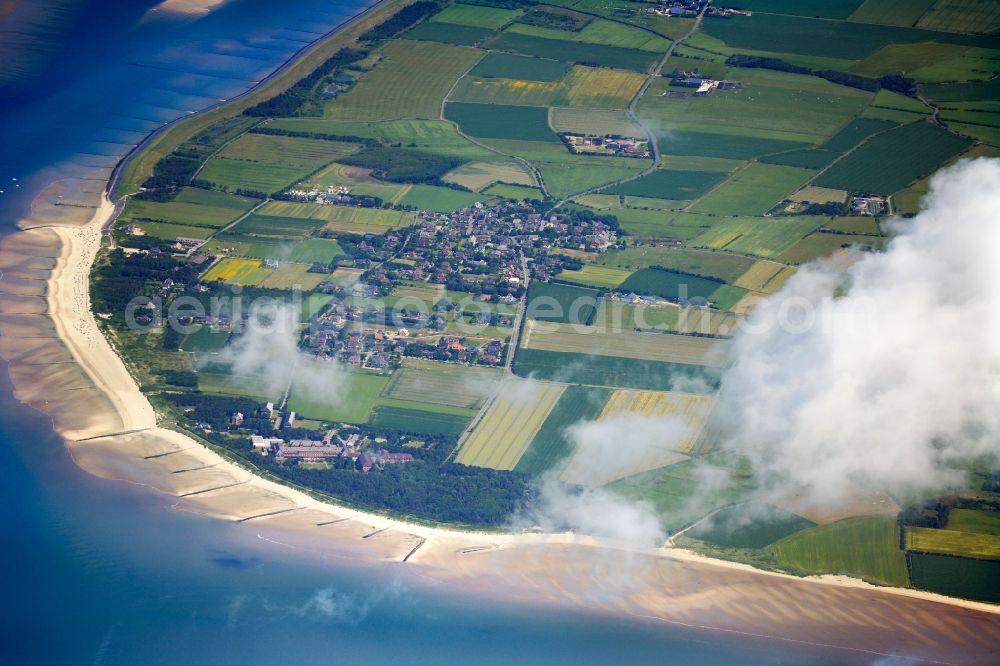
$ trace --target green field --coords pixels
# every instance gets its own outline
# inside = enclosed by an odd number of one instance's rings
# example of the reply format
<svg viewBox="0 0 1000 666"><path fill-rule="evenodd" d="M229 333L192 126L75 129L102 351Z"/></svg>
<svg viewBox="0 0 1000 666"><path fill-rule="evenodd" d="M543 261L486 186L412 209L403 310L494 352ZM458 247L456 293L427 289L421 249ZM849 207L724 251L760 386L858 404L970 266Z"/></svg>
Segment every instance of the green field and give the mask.
<svg viewBox="0 0 1000 666"><path fill-rule="evenodd" d="M1000 602L1000 560L983 560L934 554L908 553L907 558L909 562L913 587L950 596L996 603Z"/></svg>
<svg viewBox="0 0 1000 666"><path fill-rule="evenodd" d="M267 194L277 193L289 187L307 175L312 170L304 167L267 164L222 158L213 158L207 162L197 177L213 184L217 188L232 191L239 189L258 191Z"/></svg>
<svg viewBox="0 0 1000 666"><path fill-rule="evenodd" d="M361 147L358 143L282 136L278 135L247 133L226 146L218 155L223 158L272 165L298 167L311 171L340 158L358 151Z"/></svg>
<svg viewBox="0 0 1000 666"><path fill-rule="evenodd" d="M581 324L588 324L592 319L596 308L597 291L583 287L534 281L530 284L527 305L527 314L530 318L540 321Z"/></svg>
<svg viewBox="0 0 1000 666"><path fill-rule="evenodd" d="M657 296L673 301L686 301L692 299L707 299L720 287L721 282L691 275L652 268L644 268L637 271L619 285L618 290L624 292L633 292L643 295L650 295Z"/></svg>
<svg viewBox="0 0 1000 666"><path fill-rule="evenodd" d="M526 199L542 200L543 196L541 190L537 188L516 185L502 184L496 184L487 188L482 192L485 194L520 201Z"/></svg>
<svg viewBox="0 0 1000 666"><path fill-rule="evenodd" d="M409 40L438 42L446 44L465 46L473 46L494 34L494 31L486 28L437 22L425 22L406 32L405 37Z"/></svg>
<svg viewBox="0 0 1000 666"><path fill-rule="evenodd" d="M850 17L850 21L905 27L913 26L917 21L936 0L866 0Z"/></svg>
<svg viewBox="0 0 1000 666"><path fill-rule="evenodd" d="M957 531L950 529L937 529L907 526L904 533L904 540L907 550L919 552L934 553L981 559L991 559L1000 560L1000 536L989 534Z"/></svg>
<svg viewBox="0 0 1000 666"><path fill-rule="evenodd" d="M477 137L534 141L550 141L558 139L548 125L548 110L542 107L519 106L450 102L445 107L445 117L457 123L464 133Z"/></svg>
<svg viewBox="0 0 1000 666"><path fill-rule="evenodd" d="M611 394L611 389L579 386L569 386L565 390L515 467L515 471L533 475L539 475L556 467L571 454L573 445L566 432L566 428L582 421L595 419Z"/></svg>
<svg viewBox="0 0 1000 666"><path fill-rule="evenodd" d="M148 201L130 197L122 216L122 221L134 221L147 220L193 226L199 226L219 228L231 222L258 203L259 200L214 191L188 187L181 189L174 200L167 202Z"/></svg>
<svg viewBox="0 0 1000 666"><path fill-rule="evenodd" d="M334 400L321 400L314 397L301 394L294 386L288 402L288 408L296 412L299 416L323 421L356 423L360 424L368 422L372 412L386 386L390 377L362 372L350 372L343 379L341 394Z"/></svg>
<svg viewBox="0 0 1000 666"><path fill-rule="evenodd" d="M559 82L568 72L571 66L564 62L528 57L506 53L496 52L490 52L469 72L470 76L481 78L495 78L547 82Z"/></svg>
<svg viewBox="0 0 1000 666"><path fill-rule="evenodd" d="M471 419L471 415L465 416L438 413L420 410L381 405L375 407L368 425L372 428L390 430L421 435L442 435L456 437L462 433Z"/></svg>
<svg viewBox="0 0 1000 666"><path fill-rule="evenodd" d="M284 238L302 238L323 226L323 220L301 217L293 217L265 214L261 213L248 216L232 227L226 232L233 235L246 234L257 236L266 236ZM275 210L269 206L265 206L262 211Z"/></svg>
<svg viewBox="0 0 1000 666"><path fill-rule="evenodd" d="M971 144L969 140L955 135L928 122L921 121L894 129L874 137L852 153L816 178L814 182L818 186L888 195L933 172L949 159L966 149Z"/></svg>
<svg viewBox="0 0 1000 666"><path fill-rule="evenodd" d="M650 165L650 161L641 159L578 155L574 155L554 161L541 161L536 164L548 189L553 196L570 196L589 189L630 177Z"/></svg>
<svg viewBox="0 0 1000 666"><path fill-rule="evenodd" d="M466 4L454 4L437 13L430 19L431 23L441 22L451 24L481 27L491 29L498 29L513 21L521 15L522 11Z"/></svg>
<svg viewBox="0 0 1000 666"><path fill-rule="evenodd" d="M834 19L845 19L861 5L864 0L739 0L738 6L743 9L755 12L796 15L808 17L818 17Z"/></svg>
<svg viewBox="0 0 1000 666"><path fill-rule="evenodd" d="M762 548L802 530L816 526L813 522L777 507L755 504L743 504L723 510L695 526L685 535L718 546L733 548Z"/></svg>
<svg viewBox="0 0 1000 666"><path fill-rule="evenodd" d="M778 256L781 261L793 264L801 264L818 259L827 257L844 246L854 244L866 247L874 247L879 248L883 246L885 239L867 235L833 234L816 232L807 236L789 247Z"/></svg>
<svg viewBox="0 0 1000 666"><path fill-rule="evenodd" d="M482 198L474 193L443 187L417 184L411 187L400 200L399 204L406 206L411 206L421 211L450 212L469 206Z"/></svg>
<svg viewBox="0 0 1000 666"><path fill-rule="evenodd" d="M672 130L668 132L661 131L657 133L658 146L665 155L685 155L745 160L763 155L801 148L806 146L805 142L730 134L680 130Z"/></svg>
<svg viewBox="0 0 1000 666"><path fill-rule="evenodd" d="M702 195L725 178L728 174L706 171L665 170L661 169L640 178L608 188L605 193L666 199L692 200Z"/></svg>
<svg viewBox="0 0 1000 666"><path fill-rule="evenodd" d="M754 163L739 171L723 184L695 203L690 210L694 212L716 215L762 215L795 191L817 172L812 170L783 166L758 163Z"/></svg>
<svg viewBox="0 0 1000 666"><path fill-rule="evenodd" d="M898 527L894 516L850 518L797 533L775 544L775 554L780 564L808 574L849 574L880 584L903 586L909 584L904 553L899 548Z"/></svg>
<svg viewBox="0 0 1000 666"><path fill-rule="evenodd" d="M287 218L300 218L302 227L318 224L334 232L357 233L381 233L389 229L412 224L414 214L396 210L320 204L273 201L261 208L260 213Z"/></svg>
<svg viewBox="0 0 1000 666"><path fill-rule="evenodd" d="M993 0L938 0L930 8L918 21L917 26L923 29L962 33L996 33L1000 28L1000 6Z"/></svg>
<svg viewBox="0 0 1000 666"><path fill-rule="evenodd" d="M1000 512L955 508L949 512L947 529L965 532L1000 536Z"/></svg>
<svg viewBox="0 0 1000 666"><path fill-rule="evenodd" d="M725 249L730 251L765 257L775 257L816 229L824 222L826 218L806 216L793 217L738 217L716 218L711 227L691 241L693 246L717 249Z"/></svg>
<svg viewBox="0 0 1000 666"><path fill-rule="evenodd" d="M586 264L579 270L564 270L557 275L559 280L590 287L610 289L616 288L629 277L632 273L621 269Z"/></svg>
<svg viewBox="0 0 1000 666"><path fill-rule="evenodd" d="M294 262L309 263L319 262L328 264L335 257L339 255L344 255L343 250L335 240L318 238L309 238L296 244L287 260Z"/></svg>
<svg viewBox="0 0 1000 666"><path fill-rule="evenodd" d="M547 380L590 385L665 391L671 390L678 380L693 379L704 379L709 386L718 382L718 372L701 366L619 357L603 356L520 348L515 359L514 372L520 376Z"/></svg>
<svg viewBox="0 0 1000 666"><path fill-rule="evenodd" d="M635 137L643 137L643 131L630 120L623 110L603 109L567 108L557 107L551 110L550 119L552 127L559 132L571 132L601 136L612 134Z"/></svg>
<svg viewBox="0 0 1000 666"><path fill-rule="evenodd" d="M493 393L501 378L500 371L489 368L467 367L463 365L412 361L394 373L384 392L385 396L394 399L448 405L456 407L476 408L482 405L483 401Z"/></svg>
<svg viewBox="0 0 1000 666"><path fill-rule="evenodd" d="M665 52L670 45L670 41L647 31L612 21L599 19L591 21L581 30L569 34L565 31L520 23L515 23L505 30L505 34L525 35L553 40L570 39L575 42L580 42L590 45L600 45L660 53Z"/></svg>
<svg viewBox="0 0 1000 666"><path fill-rule="evenodd" d="M145 235L170 240L174 240L179 237L202 239L207 239L216 230L210 227L198 226L191 226L175 224L155 222L147 222L139 219L136 224L142 231Z"/></svg>
<svg viewBox="0 0 1000 666"><path fill-rule="evenodd" d="M505 51L542 58L643 72L658 58L656 53L635 49L578 42L565 39L549 39L505 31L494 38L486 41L484 46L496 51Z"/></svg>
<svg viewBox="0 0 1000 666"><path fill-rule="evenodd" d="M598 264L632 270L657 265L670 269L717 278L732 284L754 264L754 260L746 257L694 249L669 248L650 246L642 246L610 251L598 260Z"/></svg>
<svg viewBox="0 0 1000 666"><path fill-rule="evenodd" d="M466 47L419 41L392 41L381 49L382 58L372 71L365 73L349 92L339 95L326 105L325 117L329 119L371 122L372 121L411 118L438 119L440 112L440 105L451 85L478 60L482 52Z"/></svg>
<svg viewBox="0 0 1000 666"><path fill-rule="evenodd" d="M203 326L195 332L186 336L181 345L181 350L189 352L196 353L200 352L205 353L218 352L224 347L230 335L229 331L213 331L209 326Z"/></svg>

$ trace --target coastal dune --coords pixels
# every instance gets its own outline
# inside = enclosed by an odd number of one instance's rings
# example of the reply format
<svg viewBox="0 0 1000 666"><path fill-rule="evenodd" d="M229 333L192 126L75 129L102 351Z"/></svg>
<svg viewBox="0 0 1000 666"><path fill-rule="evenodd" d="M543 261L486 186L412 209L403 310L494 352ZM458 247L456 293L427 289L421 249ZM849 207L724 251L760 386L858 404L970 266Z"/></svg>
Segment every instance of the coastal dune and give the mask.
<svg viewBox="0 0 1000 666"><path fill-rule="evenodd" d="M102 240L102 230L114 214L114 205L102 196L85 225L74 214L64 225L26 223L27 230L8 236L0 244L0 353L8 362L17 398L50 416L76 462L91 474L143 485L177 498L175 507L220 519L240 522L273 543L325 558L399 562L414 574L463 590L535 603L549 603L689 627L880 655L897 654L949 662L994 663L1000 658L1000 608L907 590L883 589L845 578L801 579L708 559L670 547L649 551L572 534L489 534L434 528L324 503L300 491L257 477L183 434L159 427L153 408L97 326L89 301L89 272Z"/></svg>

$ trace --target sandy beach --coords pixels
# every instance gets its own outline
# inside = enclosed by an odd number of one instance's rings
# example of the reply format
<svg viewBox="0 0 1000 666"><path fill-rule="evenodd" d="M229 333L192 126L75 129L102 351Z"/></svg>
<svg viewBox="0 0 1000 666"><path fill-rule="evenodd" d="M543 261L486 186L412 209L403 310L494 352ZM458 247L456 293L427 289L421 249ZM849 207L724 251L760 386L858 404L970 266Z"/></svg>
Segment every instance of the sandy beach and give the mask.
<svg viewBox="0 0 1000 666"><path fill-rule="evenodd" d="M911 590L875 587L854 579L832 576L803 579L710 559L676 548L645 550L571 534L517 534L464 532L415 524L320 502L291 488L255 476L183 434L159 427L154 410L98 327L89 304L89 272L102 240L102 229L114 213L114 206L103 194L94 202L92 218L38 226L25 220L26 230L7 237L0 246L0 353L8 360L17 398L49 415L77 464L93 475L143 485L177 498L175 507L220 519L241 522L263 539L322 557L401 563L416 575L469 590L535 603L550 603L668 623L882 655L901 654L953 663L990 663L1000 658L1000 608Z"/></svg>

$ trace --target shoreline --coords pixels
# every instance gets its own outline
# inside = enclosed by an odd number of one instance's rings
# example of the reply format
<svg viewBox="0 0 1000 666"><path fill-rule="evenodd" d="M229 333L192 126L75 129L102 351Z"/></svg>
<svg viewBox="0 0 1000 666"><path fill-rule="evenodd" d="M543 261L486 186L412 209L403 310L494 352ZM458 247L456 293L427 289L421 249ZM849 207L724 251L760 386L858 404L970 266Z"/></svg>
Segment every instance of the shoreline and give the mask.
<svg viewBox="0 0 1000 666"><path fill-rule="evenodd" d="M48 414L77 466L94 476L138 484L177 498L175 507L217 519L250 523L260 538L287 545L289 540L312 552L375 562L403 562L421 577L489 594L510 594L525 602L570 604L591 611L645 618L671 624L889 656L900 641L944 660L959 659L971 645L976 645L975 661L997 660L1000 641L1000 606L902 588L881 587L843 576L798 577L713 558L673 547L646 550L572 534L520 534L463 530L419 524L323 502L293 488L256 476L184 434L159 427L155 411L96 322L89 302L90 272L105 230L115 217L116 206L103 192L93 217L83 225L54 221L9 235L0 244L0 353L8 362L17 399ZM130 160L189 117L184 117L153 132L120 161L108 179L107 192L113 194ZM236 100L256 90L314 48L314 41ZM379 6L380 1L341 24L317 42L330 37ZM937 617L949 618L934 639L923 634Z"/></svg>

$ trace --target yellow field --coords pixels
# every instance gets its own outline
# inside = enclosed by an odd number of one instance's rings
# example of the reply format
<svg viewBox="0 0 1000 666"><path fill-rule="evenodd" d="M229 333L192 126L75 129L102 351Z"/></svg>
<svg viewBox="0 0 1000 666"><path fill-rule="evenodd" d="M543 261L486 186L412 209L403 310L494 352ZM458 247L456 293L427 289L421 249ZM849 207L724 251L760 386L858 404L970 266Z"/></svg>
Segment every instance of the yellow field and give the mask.
<svg viewBox="0 0 1000 666"><path fill-rule="evenodd" d="M560 106L613 109L624 109L646 79L643 74L603 68L595 68L575 65L562 83L556 99Z"/></svg>
<svg viewBox="0 0 1000 666"><path fill-rule="evenodd" d="M494 183L499 182L532 186L536 185L535 180L521 165L511 162L496 163L490 162L475 162L465 164L453 170L444 176L444 180L461 185L475 191L479 191Z"/></svg>
<svg viewBox="0 0 1000 666"><path fill-rule="evenodd" d="M559 477L564 482L594 487L647 471L675 464L687 459L699 440L715 401L714 397L682 393L620 389L613 393L604 407L590 435L579 433L576 448ZM603 442L604 433L620 432L623 427L631 429L630 443L636 445L632 448L613 442Z"/></svg>
<svg viewBox="0 0 1000 666"><path fill-rule="evenodd" d="M732 335L739 319L731 312L725 312L703 307L690 306L680 310L676 327L677 333L693 333L717 335Z"/></svg>
<svg viewBox="0 0 1000 666"><path fill-rule="evenodd" d="M619 389L614 392L605 405L599 419L604 420L625 414L640 414L644 416L675 416L684 420L688 425L688 430L683 437L673 442L670 448L683 453L690 453L706 423L707 419L715 400L712 396L699 395L676 392L647 391L627 389Z"/></svg>
<svg viewBox="0 0 1000 666"><path fill-rule="evenodd" d="M766 284L786 266L782 263L766 260L762 260L755 263L733 283L736 286L755 291L761 291Z"/></svg>
<svg viewBox="0 0 1000 666"><path fill-rule="evenodd" d="M498 395L481 420L463 444L455 459L456 463L502 470L512 470L516 465L566 387L562 385L519 379L509 379L500 387Z"/></svg>
<svg viewBox="0 0 1000 666"><path fill-rule="evenodd" d="M449 99L453 101L460 101L480 103L490 103L514 105L547 106L553 103L563 86L562 82L545 82L516 79L492 78L483 79L466 77L461 80Z"/></svg>
<svg viewBox="0 0 1000 666"><path fill-rule="evenodd" d="M721 367L723 361L714 353L718 348L718 339L663 333L639 333L628 330L617 330L600 326L586 327L546 322L542 323L532 320L527 323L523 344L525 348L551 351L601 355L716 367Z"/></svg>
<svg viewBox="0 0 1000 666"><path fill-rule="evenodd" d="M848 193L844 190L834 189L815 186L806 186L788 198L792 201L799 202L824 203L845 203Z"/></svg>
<svg viewBox="0 0 1000 666"><path fill-rule="evenodd" d="M269 277L272 271L261 267L261 260L257 259L229 258L224 258L209 269L201 279L208 282L220 280L224 282L248 286L256 286Z"/></svg>
<svg viewBox="0 0 1000 666"><path fill-rule="evenodd" d="M365 73L350 91L331 100L326 106L325 115L328 119L370 121L409 118L439 119L441 104L451 85L482 56L482 52L472 48L420 41L397 40L389 42L381 50L383 57L370 72Z"/></svg>
<svg viewBox="0 0 1000 666"><path fill-rule="evenodd" d="M946 554L984 559L1000 559L1000 536L957 531L953 530L912 527L906 527L905 536L906 549L922 552Z"/></svg>

